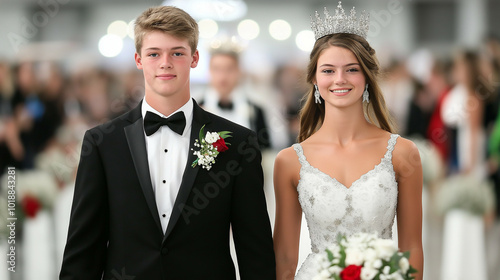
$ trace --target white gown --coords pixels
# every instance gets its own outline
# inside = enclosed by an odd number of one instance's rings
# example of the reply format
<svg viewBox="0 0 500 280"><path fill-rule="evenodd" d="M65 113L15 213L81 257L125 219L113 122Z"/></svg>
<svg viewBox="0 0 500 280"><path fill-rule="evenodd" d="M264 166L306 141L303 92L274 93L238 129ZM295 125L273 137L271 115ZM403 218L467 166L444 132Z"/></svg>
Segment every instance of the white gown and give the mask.
<svg viewBox="0 0 500 280"><path fill-rule="evenodd" d="M445 214L443 226L443 237L441 279L466 280L466 279L483 280L488 279L487 274L487 269L484 226L484 221L482 216L472 215L464 210L452 210ZM486 163L484 150L486 145L486 137L483 128L476 134L478 143L474 147L470 144L472 131L468 120L469 116L467 93L466 88L459 84L452 89L443 102L442 117L447 126L457 128L457 140L458 170L462 171L468 167L469 163L473 160L470 156L474 155L476 164L470 172L470 174L480 180L486 180Z"/></svg>
<svg viewBox="0 0 500 280"><path fill-rule="evenodd" d="M295 278L297 280L311 280L318 272L318 267L315 261L315 255L323 251L326 247L335 242L338 234L350 235L359 232L377 233L381 238L392 239L392 228L396 211L398 188L392 163L392 154L398 135L394 133L389 139L386 153L379 163L371 170L364 174L348 188L335 179L309 164L304 155L301 144L293 145L301 164L300 179L297 188L300 203L306 218L311 241L311 253L301 266Z"/></svg>

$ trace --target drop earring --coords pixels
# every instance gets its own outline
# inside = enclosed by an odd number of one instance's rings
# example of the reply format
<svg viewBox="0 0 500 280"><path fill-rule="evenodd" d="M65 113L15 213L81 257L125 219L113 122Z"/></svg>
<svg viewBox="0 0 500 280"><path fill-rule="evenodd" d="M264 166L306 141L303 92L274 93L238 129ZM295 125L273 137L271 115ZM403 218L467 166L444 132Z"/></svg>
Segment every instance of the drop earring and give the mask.
<svg viewBox="0 0 500 280"><path fill-rule="evenodd" d="M369 97L368 86L370 85L366 84L365 89L363 93L363 102L369 103Z"/></svg>
<svg viewBox="0 0 500 280"><path fill-rule="evenodd" d="M314 92L315 99L315 103L317 103L321 104L320 94L317 84L314 84L315 88L315 94Z"/></svg>

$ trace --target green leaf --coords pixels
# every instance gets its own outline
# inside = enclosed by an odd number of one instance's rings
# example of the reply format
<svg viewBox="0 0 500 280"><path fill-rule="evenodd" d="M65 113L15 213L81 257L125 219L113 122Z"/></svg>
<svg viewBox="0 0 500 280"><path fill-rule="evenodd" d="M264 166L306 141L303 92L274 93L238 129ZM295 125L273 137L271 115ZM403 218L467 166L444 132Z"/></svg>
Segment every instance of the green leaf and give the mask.
<svg viewBox="0 0 500 280"><path fill-rule="evenodd" d="M341 246L340 254L339 265L341 267L345 267L346 265L345 266L346 254L344 249L345 248Z"/></svg>
<svg viewBox="0 0 500 280"><path fill-rule="evenodd" d="M205 125L204 124L200 130L199 134L199 138L200 144L204 138L204 129Z"/></svg>
<svg viewBox="0 0 500 280"><path fill-rule="evenodd" d="M337 240L337 244L338 242L339 246L343 238L344 240L345 238L343 235L339 234L338 234L336 238Z"/></svg>
<svg viewBox="0 0 500 280"><path fill-rule="evenodd" d="M219 136L224 139L227 137L233 137L229 134L233 133L229 131L220 131L222 132L218 132Z"/></svg>
<svg viewBox="0 0 500 280"><path fill-rule="evenodd" d="M196 166L198 162L198 158L192 163L191 167L194 167L192 168L196 167Z"/></svg>
<svg viewBox="0 0 500 280"><path fill-rule="evenodd" d="M325 249L326 252L328 257L329 262L333 262L332 261L334 258L333 254L329 249Z"/></svg>
<svg viewBox="0 0 500 280"><path fill-rule="evenodd" d="M412 274L419 272L418 271L418 270L411 266L410 267L407 273Z"/></svg>
<svg viewBox="0 0 500 280"><path fill-rule="evenodd" d="M410 256L410 251L407 251L403 253L403 256L407 258L408 260Z"/></svg>

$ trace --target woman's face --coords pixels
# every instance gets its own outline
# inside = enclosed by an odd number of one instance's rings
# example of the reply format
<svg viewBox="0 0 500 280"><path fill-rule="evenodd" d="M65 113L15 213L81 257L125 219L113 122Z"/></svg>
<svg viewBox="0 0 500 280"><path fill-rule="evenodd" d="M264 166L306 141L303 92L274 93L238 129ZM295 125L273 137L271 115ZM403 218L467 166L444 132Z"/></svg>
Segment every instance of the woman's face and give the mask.
<svg viewBox="0 0 500 280"><path fill-rule="evenodd" d="M316 81L321 95L325 102L337 107L345 107L361 103L361 98L365 88L366 80L360 64L352 51L344 48L334 46L330 46L321 53L318 59L316 74Z"/></svg>
<svg viewBox="0 0 500 280"><path fill-rule="evenodd" d="M465 61L465 59L461 56L459 56L455 58L453 66L453 79L455 83L464 84L468 84L469 79L469 75Z"/></svg>

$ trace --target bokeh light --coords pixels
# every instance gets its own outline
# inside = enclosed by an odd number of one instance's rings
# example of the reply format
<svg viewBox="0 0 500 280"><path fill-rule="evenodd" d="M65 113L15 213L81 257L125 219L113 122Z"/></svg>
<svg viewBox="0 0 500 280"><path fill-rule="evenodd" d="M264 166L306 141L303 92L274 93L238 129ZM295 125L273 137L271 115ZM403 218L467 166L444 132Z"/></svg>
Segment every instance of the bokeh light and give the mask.
<svg viewBox="0 0 500 280"><path fill-rule="evenodd" d="M247 40L252 40L256 38L259 34L260 33L260 29L258 24L256 21L249 19L245 19L239 23L237 28L239 36Z"/></svg>
<svg viewBox="0 0 500 280"><path fill-rule="evenodd" d="M131 20L128 24L127 32L128 36L132 39L134 39L135 36L134 35L135 19L133 20Z"/></svg>
<svg viewBox="0 0 500 280"><path fill-rule="evenodd" d="M296 35L295 42L298 48L303 51L307 52L311 51L314 45L315 41L314 34L312 31L308 30L304 30L302 31L301 31Z"/></svg>
<svg viewBox="0 0 500 280"><path fill-rule="evenodd" d="M108 57L114 57L118 55L122 51L123 47L123 40L119 36L112 34L107 34L100 38L98 45L99 51L103 56Z"/></svg>
<svg viewBox="0 0 500 280"><path fill-rule="evenodd" d="M217 33L219 29L217 22L211 19L203 19L198 22L200 35L201 38L209 39L214 37Z"/></svg>
<svg viewBox="0 0 500 280"><path fill-rule="evenodd" d="M287 21L279 19L274 21L269 25L269 32L272 37L277 40L285 40L289 38L291 34L291 27L290 25Z"/></svg>
<svg viewBox="0 0 500 280"><path fill-rule="evenodd" d="M107 34L109 34L116 35L121 38L125 38L128 34L128 24L124 21L120 20L116 20L109 25L107 29Z"/></svg>

